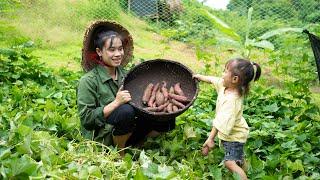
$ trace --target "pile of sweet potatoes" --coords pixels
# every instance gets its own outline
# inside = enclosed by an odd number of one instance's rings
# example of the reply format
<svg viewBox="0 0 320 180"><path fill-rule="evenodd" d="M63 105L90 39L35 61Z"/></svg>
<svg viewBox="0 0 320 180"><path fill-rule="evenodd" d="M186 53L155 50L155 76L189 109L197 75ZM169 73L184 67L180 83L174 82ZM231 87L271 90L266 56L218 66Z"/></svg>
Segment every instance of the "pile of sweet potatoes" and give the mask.
<svg viewBox="0 0 320 180"><path fill-rule="evenodd" d="M190 102L190 101L185 95L183 91L180 86L180 83L177 83L169 88L169 90L168 91L167 84L164 80L160 83L156 83L155 86L153 83L149 83L145 89L144 92L142 99L143 104L147 107L143 108L148 111L155 112L161 112L172 113L184 108L186 104Z"/></svg>

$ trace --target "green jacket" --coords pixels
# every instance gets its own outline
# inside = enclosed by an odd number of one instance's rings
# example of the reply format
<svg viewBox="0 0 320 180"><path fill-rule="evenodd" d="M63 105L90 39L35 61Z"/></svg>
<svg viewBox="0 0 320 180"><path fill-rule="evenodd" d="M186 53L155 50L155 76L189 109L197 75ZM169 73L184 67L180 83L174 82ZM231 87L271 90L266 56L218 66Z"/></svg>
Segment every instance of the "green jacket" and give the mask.
<svg viewBox="0 0 320 180"><path fill-rule="evenodd" d="M77 98L78 112L80 116L81 124L81 133L85 138L101 142L107 145L111 145L113 141L112 140L112 131L113 127L111 124L107 124L103 114L103 110L104 106L112 102L115 98L121 83L126 73L124 69L120 67L116 69L118 74L117 75L117 80L113 80L104 67L100 65L98 65L90 71L83 75L79 82L77 90Z"/></svg>

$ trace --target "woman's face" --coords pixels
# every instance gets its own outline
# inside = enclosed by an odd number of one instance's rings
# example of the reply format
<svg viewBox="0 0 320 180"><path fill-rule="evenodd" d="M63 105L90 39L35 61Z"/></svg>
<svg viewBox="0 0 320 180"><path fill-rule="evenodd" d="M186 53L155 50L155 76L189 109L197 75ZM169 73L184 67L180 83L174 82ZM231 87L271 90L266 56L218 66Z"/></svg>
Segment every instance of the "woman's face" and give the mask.
<svg viewBox="0 0 320 180"><path fill-rule="evenodd" d="M107 39L105 42L103 49L98 52L98 54L107 65L111 67L118 67L121 63L123 59L124 53L124 52L121 39L117 37L114 37L112 41L112 46L111 43L111 38Z"/></svg>

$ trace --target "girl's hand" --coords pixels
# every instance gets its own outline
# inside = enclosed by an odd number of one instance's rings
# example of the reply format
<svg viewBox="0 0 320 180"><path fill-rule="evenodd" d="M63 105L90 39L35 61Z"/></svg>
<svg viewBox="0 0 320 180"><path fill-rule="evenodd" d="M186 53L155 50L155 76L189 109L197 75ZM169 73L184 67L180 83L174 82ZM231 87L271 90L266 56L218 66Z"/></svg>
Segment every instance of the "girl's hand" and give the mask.
<svg viewBox="0 0 320 180"><path fill-rule="evenodd" d="M202 75L199 74L193 74L192 78L199 80L200 80L200 76Z"/></svg>
<svg viewBox="0 0 320 180"><path fill-rule="evenodd" d="M214 148L215 144L214 141L215 140L209 137L205 142L203 145L202 152L203 155L206 156L207 156L209 151Z"/></svg>
<svg viewBox="0 0 320 180"><path fill-rule="evenodd" d="M125 104L126 103L130 101L132 100L130 99L132 99L130 94L129 91L125 90L122 90L122 85L119 89L119 91L117 93L115 100L118 104L119 105Z"/></svg>

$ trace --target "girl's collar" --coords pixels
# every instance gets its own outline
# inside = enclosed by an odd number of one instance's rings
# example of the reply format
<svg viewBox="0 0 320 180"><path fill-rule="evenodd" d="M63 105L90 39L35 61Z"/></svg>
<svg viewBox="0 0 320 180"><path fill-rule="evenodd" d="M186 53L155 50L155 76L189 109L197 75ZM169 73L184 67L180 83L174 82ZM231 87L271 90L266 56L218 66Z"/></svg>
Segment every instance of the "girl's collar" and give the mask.
<svg viewBox="0 0 320 180"><path fill-rule="evenodd" d="M223 95L228 96L241 97L238 92L231 91L227 91L227 87L224 87L223 85Z"/></svg>

